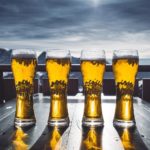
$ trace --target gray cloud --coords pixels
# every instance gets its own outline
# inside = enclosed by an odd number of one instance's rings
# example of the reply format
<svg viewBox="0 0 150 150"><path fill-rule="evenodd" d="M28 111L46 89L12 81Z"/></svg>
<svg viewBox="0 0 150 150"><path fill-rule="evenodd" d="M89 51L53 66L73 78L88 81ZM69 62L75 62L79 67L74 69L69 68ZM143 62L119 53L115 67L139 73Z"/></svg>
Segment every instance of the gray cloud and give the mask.
<svg viewBox="0 0 150 150"><path fill-rule="evenodd" d="M128 39L134 42L139 39L140 42L144 40L148 41L150 38L150 21L149 17L150 13L150 1L146 0L112 0L85 0L42 0L44 1L36 0L28 0L24 1L16 0L0 0L0 19L1 17L0 26L0 41L1 39L0 45L10 47L4 44L8 40L15 43L13 46L19 41L25 44L29 44L28 40L36 42L36 41L40 41L41 45L48 44L46 45L53 43L53 46L57 47L59 42L61 45L70 44L72 48L74 44L78 44L82 46L87 43L92 45L96 44L105 43L116 41L121 42L127 42Z"/></svg>

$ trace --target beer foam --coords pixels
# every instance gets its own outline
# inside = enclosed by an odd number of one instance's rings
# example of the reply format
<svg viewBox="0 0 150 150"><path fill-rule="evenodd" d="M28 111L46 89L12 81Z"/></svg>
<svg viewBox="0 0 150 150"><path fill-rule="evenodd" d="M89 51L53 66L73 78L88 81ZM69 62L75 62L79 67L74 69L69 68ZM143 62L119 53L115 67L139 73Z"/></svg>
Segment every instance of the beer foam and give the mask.
<svg viewBox="0 0 150 150"><path fill-rule="evenodd" d="M88 61L97 60L105 60L105 51L103 50L82 50L80 60L90 60Z"/></svg>
<svg viewBox="0 0 150 150"><path fill-rule="evenodd" d="M113 58L115 59L119 58L124 59L122 58L127 59L138 59L139 58L138 55L138 51L136 50L115 50L113 54Z"/></svg>
<svg viewBox="0 0 150 150"><path fill-rule="evenodd" d="M61 58L59 59L63 58L61 59L67 58L71 58L70 51L65 50L67 51L63 50L50 50L52 51L47 51L46 54L46 59L51 58Z"/></svg>
<svg viewBox="0 0 150 150"><path fill-rule="evenodd" d="M13 50L12 53L11 57L14 58L36 58L36 53L32 50L20 49L22 50Z"/></svg>

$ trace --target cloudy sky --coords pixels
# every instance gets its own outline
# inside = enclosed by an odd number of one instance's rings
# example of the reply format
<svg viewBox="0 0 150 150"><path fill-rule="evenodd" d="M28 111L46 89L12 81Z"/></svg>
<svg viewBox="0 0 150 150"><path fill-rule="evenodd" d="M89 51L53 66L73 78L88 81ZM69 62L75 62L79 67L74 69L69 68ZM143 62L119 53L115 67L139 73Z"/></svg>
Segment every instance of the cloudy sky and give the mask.
<svg viewBox="0 0 150 150"><path fill-rule="evenodd" d="M46 49L70 49L76 51L83 49L103 49L107 50L120 49L124 49L128 48L141 50L142 49L150 51L150 0L23 0L0 0L0 47L15 48L23 48Z"/></svg>

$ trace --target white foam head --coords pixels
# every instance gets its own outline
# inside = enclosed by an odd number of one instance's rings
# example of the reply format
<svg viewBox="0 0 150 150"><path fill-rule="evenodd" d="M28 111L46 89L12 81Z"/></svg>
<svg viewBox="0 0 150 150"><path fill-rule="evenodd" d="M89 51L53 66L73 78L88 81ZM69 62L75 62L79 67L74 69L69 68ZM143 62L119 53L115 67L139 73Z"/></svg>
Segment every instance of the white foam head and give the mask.
<svg viewBox="0 0 150 150"><path fill-rule="evenodd" d="M102 60L100 59L105 60L106 59L105 55L105 51L103 50L82 50L80 59L83 60Z"/></svg>
<svg viewBox="0 0 150 150"><path fill-rule="evenodd" d="M69 50L49 50L47 51L46 52L46 59L49 58L71 58L71 54Z"/></svg>
<svg viewBox="0 0 150 150"><path fill-rule="evenodd" d="M11 54L12 58L36 58L36 54L35 51L27 49L16 49L12 51L12 56Z"/></svg>
<svg viewBox="0 0 150 150"><path fill-rule="evenodd" d="M115 59L120 58L138 58L138 51L136 50L114 50L113 55L114 60Z"/></svg>

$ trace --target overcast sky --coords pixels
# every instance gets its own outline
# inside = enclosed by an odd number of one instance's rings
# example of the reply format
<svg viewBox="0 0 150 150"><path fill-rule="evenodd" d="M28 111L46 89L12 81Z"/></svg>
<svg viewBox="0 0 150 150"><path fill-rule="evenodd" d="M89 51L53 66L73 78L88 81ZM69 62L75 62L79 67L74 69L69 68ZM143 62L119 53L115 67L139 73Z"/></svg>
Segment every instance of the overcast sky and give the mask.
<svg viewBox="0 0 150 150"><path fill-rule="evenodd" d="M142 50L140 49L150 50L150 0L23 0L0 0L0 47L15 48L23 48L46 49L70 49L76 51L83 49L106 49L104 50L122 49L129 48Z"/></svg>

